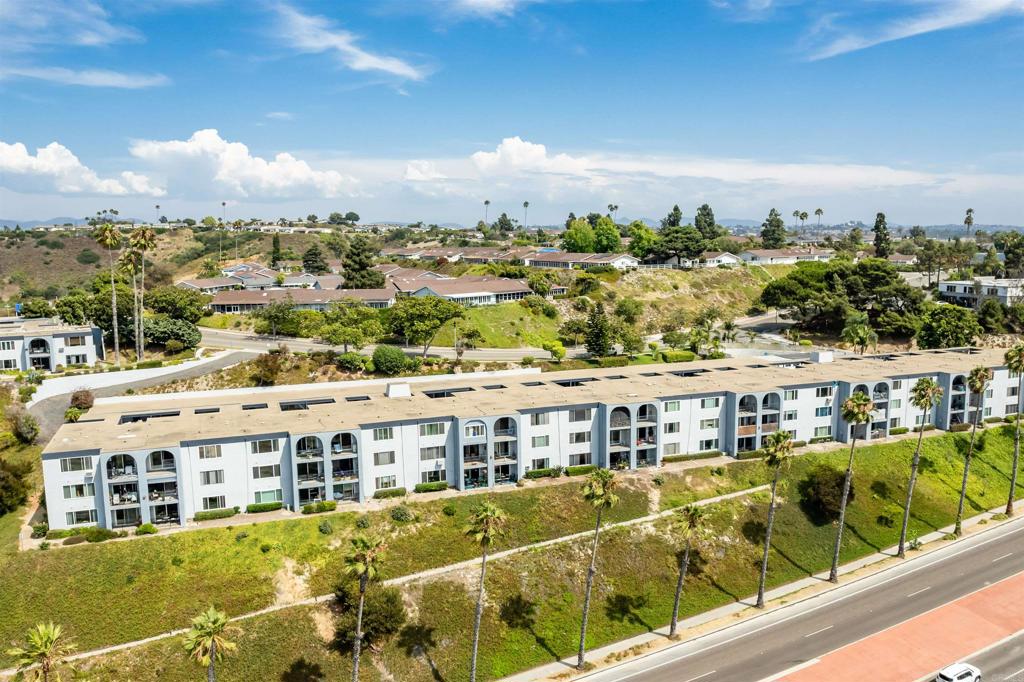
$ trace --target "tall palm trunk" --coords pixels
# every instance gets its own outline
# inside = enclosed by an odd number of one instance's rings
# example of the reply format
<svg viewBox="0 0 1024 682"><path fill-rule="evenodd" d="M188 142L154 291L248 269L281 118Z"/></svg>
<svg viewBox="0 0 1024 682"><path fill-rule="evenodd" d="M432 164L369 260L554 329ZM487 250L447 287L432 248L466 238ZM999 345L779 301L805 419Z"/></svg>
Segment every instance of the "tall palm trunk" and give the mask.
<svg viewBox="0 0 1024 682"><path fill-rule="evenodd" d="M843 493L841 499L840 513L833 554L833 559L829 578L829 582L838 583L838 569L843 531L844 527L846 510L852 478L856 442L857 438L854 435L851 440L851 447L849 457L848 466L844 480Z"/></svg>
<svg viewBox="0 0 1024 682"><path fill-rule="evenodd" d="M353 650L353 671L352 678L353 682L358 682L359 676L359 667L362 639L362 620L364 607L365 593L368 580L365 574L360 576L359 591L359 602L357 614L357 619Z"/></svg>
<svg viewBox="0 0 1024 682"><path fill-rule="evenodd" d="M119 345L119 334L117 314L117 303L113 252L112 248L108 248L108 252L110 260L110 275L112 295L112 319L113 337L115 358L117 363L118 368L121 368L121 359Z"/></svg>
<svg viewBox="0 0 1024 682"><path fill-rule="evenodd" d="M145 280L145 251L140 252L141 268L141 278L139 290L138 322L139 336L140 360L143 359L145 348L144 310Z"/></svg>
<svg viewBox="0 0 1024 682"><path fill-rule="evenodd" d="M475 682L476 678L478 651L479 637L484 603L485 587L485 580L487 561L487 548L485 544L483 548L480 580L478 594L478 600L475 614L473 638L470 677L470 682Z"/></svg>
<svg viewBox="0 0 1024 682"><path fill-rule="evenodd" d="M216 647L216 641L211 639L210 658L207 670L207 682L215 682L216 678L215 671Z"/></svg>
<svg viewBox="0 0 1024 682"><path fill-rule="evenodd" d="M691 541L687 537L684 553L682 558L676 587L671 621L670 626L669 637L675 637L677 629L679 609L684 582L688 569L691 546Z"/></svg>
<svg viewBox="0 0 1024 682"><path fill-rule="evenodd" d="M767 523L759 581L757 600L756 604L757 608L764 608L765 604L765 591L771 539L774 521L777 484L779 479L780 467L776 467L771 488L771 498L768 513Z"/></svg>
<svg viewBox="0 0 1024 682"><path fill-rule="evenodd" d="M1015 422L1014 449L1012 463L1009 494L1005 512L1008 516L1014 515L1014 501L1018 469L1020 449L1020 407L1021 393L1024 392L1024 371L1019 375L1017 400L1018 406Z"/></svg>
<svg viewBox="0 0 1024 682"><path fill-rule="evenodd" d="M979 394L979 405L976 411L968 451L965 457L965 462L954 529L954 535L958 537L962 535L962 520L970 467L972 459L978 425L983 408L983 394Z"/></svg>
<svg viewBox="0 0 1024 682"><path fill-rule="evenodd" d="M136 362L143 360L140 352L140 337L139 328L140 324L139 311L139 304L138 281L137 274L133 272L131 276L133 299L133 318L134 342L136 358Z"/></svg>
<svg viewBox="0 0 1024 682"><path fill-rule="evenodd" d="M905 547L909 523L909 520L912 498L919 467L923 436L928 419L929 410L925 410L917 444L913 455L910 474L905 502L900 536L898 546L898 558L905 558Z"/></svg>
<svg viewBox="0 0 1024 682"><path fill-rule="evenodd" d="M585 662L585 641L593 581L596 571L596 560L601 523L602 509L598 507L594 539L592 545L592 554L586 580L585 594L580 635L580 640L578 652L577 669L583 670Z"/></svg>

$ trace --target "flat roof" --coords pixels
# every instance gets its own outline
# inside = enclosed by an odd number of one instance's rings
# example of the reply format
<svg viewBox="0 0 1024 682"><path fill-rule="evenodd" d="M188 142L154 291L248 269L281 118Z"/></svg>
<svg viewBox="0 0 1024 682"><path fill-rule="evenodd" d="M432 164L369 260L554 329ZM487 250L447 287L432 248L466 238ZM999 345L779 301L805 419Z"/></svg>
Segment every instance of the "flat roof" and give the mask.
<svg viewBox="0 0 1024 682"><path fill-rule="evenodd" d="M98 402L79 423L62 425L44 450L44 454L94 450L107 453L175 446L182 441L207 440L288 432L294 434L351 430L372 424L457 417L464 418L509 415L524 411L600 403L625 404L705 394L748 393L841 381L856 383L941 372L966 374L973 366L1003 367L1003 351L957 349L868 356L841 356L832 362L818 363L800 360L768 361L749 358L569 371L528 375L486 375L403 378L368 385L360 382L337 382L290 387L254 388L181 394L136 396ZM386 384L410 384L410 397L385 397ZM120 424L121 416L171 412L176 416L157 416L148 420ZM281 403L321 400L305 409L281 410ZM430 391L453 391L445 397L430 397ZM245 408L265 404L266 408Z"/></svg>
<svg viewBox="0 0 1024 682"><path fill-rule="evenodd" d="M94 328L88 325L69 325L53 318L6 318L0 320L0 336L25 335L48 335L70 333L91 333Z"/></svg>

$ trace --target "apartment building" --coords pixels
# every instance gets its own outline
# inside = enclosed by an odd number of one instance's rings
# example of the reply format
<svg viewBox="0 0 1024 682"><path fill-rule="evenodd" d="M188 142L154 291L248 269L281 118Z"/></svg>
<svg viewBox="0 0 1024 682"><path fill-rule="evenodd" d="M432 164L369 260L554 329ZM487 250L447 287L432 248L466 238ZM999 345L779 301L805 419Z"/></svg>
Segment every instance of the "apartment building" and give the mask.
<svg viewBox="0 0 1024 682"><path fill-rule="evenodd" d="M67 325L49 318L5 318L0 320L0 370L29 370L52 371L59 367L66 367L74 365L91 365L103 357L102 331L97 327L86 325Z"/></svg>
<svg viewBox="0 0 1024 682"><path fill-rule="evenodd" d="M969 307L974 307L987 298L994 298L1004 305L1012 305L1024 299L1024 279L1014 279L998 278L990 276L982 276L971 280L949 280L941 282L939 286L939 295L941 299Z"/></svg>
<svg viewBox="0 0 1024 682"><path fill-rule="evenodd" d="M740 359L541 374L535 370L327 384L101 399L79 423L62 425L41 455L50 525L57 529L92 524L117 528L144 522L182 524L198 512L278 500L292 509L319 500L362 502L379 491L441 480L460 490L512 484L531 470L584 464L629 469L657 466L665 456L713 451L734 455L762 447L765 437L781 429L802 441L821 439L849 440L852 428L842 420L840 405L853 392L867 393L876 404L872 424L859 427L857 437L869 441L887 437L893 428L921 424L923 415L910 404L909 393L917 379L930 376L944 388L943 400L929 420L941 429L970 420L980 407L985 418L1018 412L1017 378L1008 375L1000 351L959 349L838 358L824 352L807 361L772 362ZM993 378L983 400L966 394L966 374L978 364L993 369Z"/></svg>

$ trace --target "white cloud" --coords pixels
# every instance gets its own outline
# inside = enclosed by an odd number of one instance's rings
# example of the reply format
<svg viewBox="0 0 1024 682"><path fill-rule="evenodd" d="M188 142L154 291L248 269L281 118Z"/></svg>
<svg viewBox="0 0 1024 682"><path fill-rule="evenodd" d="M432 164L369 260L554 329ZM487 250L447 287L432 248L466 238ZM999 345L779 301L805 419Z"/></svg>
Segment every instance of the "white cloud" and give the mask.
<svg viewBox="0 0 1024 682"><path fill-rule="evenodd" d="M447 3L449 11L459 14L473 15L488 18L499 16L510 16L522 7L531 4L537 4L543 0L450 0Z"/></svg>
<svg viewBox="0 0 1024 682"><path fill-rule="evenodd" d="M315 170L307 163L287 153L279 153L271 160L252 155L246 144L224 140L215 129L198 130L187 140L142 140L134 142L129 149L132 155L146 162L168 178L168 187L173 193L191 196L220 196L227 195L260 199L278 199L294 197L334 197L355 195L358 181L335 170Z"/></svg>
<svg viewBox="0 0 1024 682"><path fill-rule="evenodd" d="M24 52L54 46L102 46L120 42L141 41L141 36L134 28L113 23L108 13L99 3L89 0L1 0L0 5L0 50Z"/></svg>
<svg viewBox="0 0 1024 682"><path fill-rule="evenodd" d="M29 193L49 193L120 196L141 195L158 197L165 195L165 191L152 183L147 176L128 171L123 172L116 178L100 178L96 172L84 165L67 147L55 142L37 150L35 155L31 155L23 143L10 144L0 141L0 185L6 188Z"/></svg>
<svg viewBox="0 0 1024 682"><path fill-rule="evenodd" d="M61 67L21 66L0 67L0 80L15 78L27 78L68 85L130 89L137 89L165 85L171 81L163 74L136 74L98 69L75 70Z"/></svg>
<svg viewBox="0 0 1024 682"><path fill-rule="evenodd" d="M399 58L372 53L356 45L358 37L346 30L334 27L327 17L302 14L291 6L282 3L276 5L275 9L281 21L280 38L290 48L309 53L334 53L345 66L353 70L363 72L382 72L404 79L418 81L425 79L429 73L426 68L411 64Z"/></svg>
<svg viewBox="0 0 1024 682"><path fill-rule="evenodd" d="M441 180L447 179L445 175L439 171L435 163L427 160L412 160L407 163L404 175L404 180L411 182L423 182Z"/></svg>
<svg viewBox="0 0 1024 682"><path fill-rule="evenodd" d="M287 120L289 121L294 119L294 115L290 112L282 111L273 111L267 113L265 117L272 120Z"/></svg>

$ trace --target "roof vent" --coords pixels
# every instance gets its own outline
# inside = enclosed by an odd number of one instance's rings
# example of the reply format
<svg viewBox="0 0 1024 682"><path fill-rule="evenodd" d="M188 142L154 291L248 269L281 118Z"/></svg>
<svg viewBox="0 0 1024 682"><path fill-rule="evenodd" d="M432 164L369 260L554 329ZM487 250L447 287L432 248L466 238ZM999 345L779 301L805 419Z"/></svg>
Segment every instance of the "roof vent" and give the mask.
<svg viewBox="0 0 1024 682"><path fill-rule="evenodd" d="M834 355L832 351L813 351L810 356L812 362L819 363L829 363L834 361Z"/></svg>
<svg viewBox="0 0 1024 682"><path fill-rule="evenodd" d="M410 384L406 383L388 383L386 389L385 396L389 398L410 397L411 395L411 391Z"/></svg>

